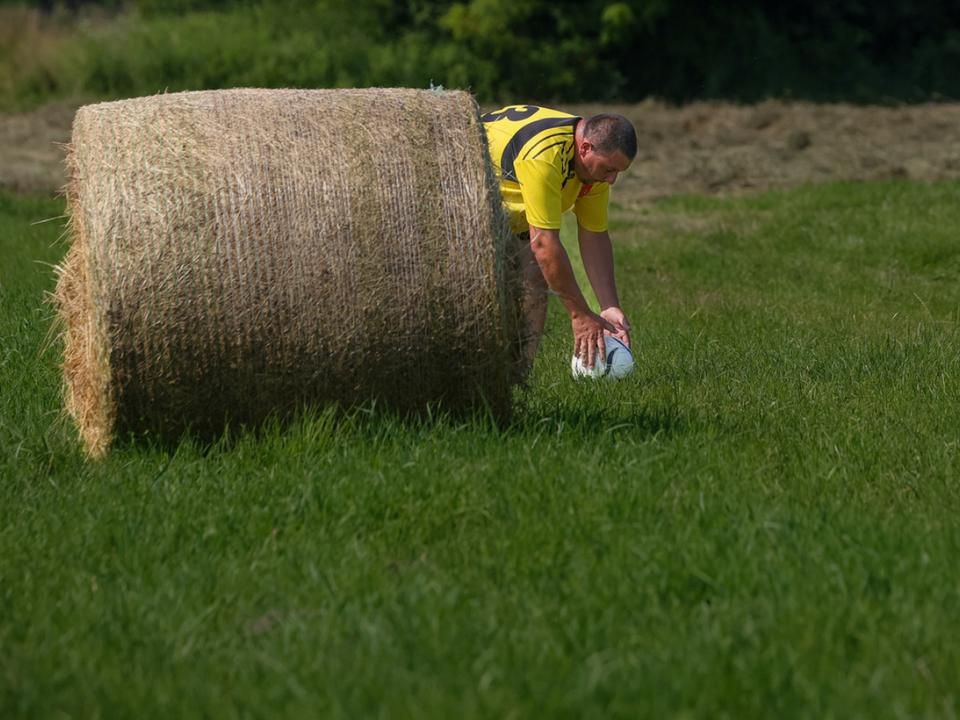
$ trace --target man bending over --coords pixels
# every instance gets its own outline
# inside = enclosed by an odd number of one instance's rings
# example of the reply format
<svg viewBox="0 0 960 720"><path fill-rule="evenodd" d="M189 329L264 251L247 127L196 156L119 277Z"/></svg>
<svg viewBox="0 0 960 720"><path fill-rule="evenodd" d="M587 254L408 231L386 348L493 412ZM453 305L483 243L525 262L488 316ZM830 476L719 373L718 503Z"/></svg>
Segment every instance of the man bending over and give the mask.
<svg viewBox="0 0 960 720"><path fill-rule="evenodd" d="M629 322L621 308L614 276L613 254L608 228L608 204L610 187L636 156L636 133L631 123L621 115L599 114L586 119L543 107L528 105L513 105L482 115L491 156L513 232L523 239L524 294L523 309L526 325L524 354L531 366L547 319L547 287L557 294L570 315L574 340L574 352L590 367L605 358L604 333L611 334L629 345ZM602 307L599 316L590 310L577 283L568 255L560 242L561 214L572 208L577 218L579 247L588 279Z"/></svg>

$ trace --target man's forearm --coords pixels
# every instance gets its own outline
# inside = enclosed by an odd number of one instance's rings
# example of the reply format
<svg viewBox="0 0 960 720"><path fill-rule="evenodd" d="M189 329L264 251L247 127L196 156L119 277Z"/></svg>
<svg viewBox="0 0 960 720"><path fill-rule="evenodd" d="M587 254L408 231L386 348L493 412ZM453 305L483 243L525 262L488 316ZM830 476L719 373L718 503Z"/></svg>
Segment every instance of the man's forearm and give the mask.
<svg viewBox="0 0 960 720"><path fill-rule="evenodd" d="M558 230L551 230L530 226L531 248L547 284L559 297L571 316L575 316L590 312L589 308L576 280L569 258L561 243Z"/></svg>
<svg viewBox="0 0 960 720"><path fill-rule="evenodd" d="M596 294L602 309L613 307L621 307L616 287L612 246L608 232L593 232L580 228L578 238L581 255L588 278Z"/></svg>

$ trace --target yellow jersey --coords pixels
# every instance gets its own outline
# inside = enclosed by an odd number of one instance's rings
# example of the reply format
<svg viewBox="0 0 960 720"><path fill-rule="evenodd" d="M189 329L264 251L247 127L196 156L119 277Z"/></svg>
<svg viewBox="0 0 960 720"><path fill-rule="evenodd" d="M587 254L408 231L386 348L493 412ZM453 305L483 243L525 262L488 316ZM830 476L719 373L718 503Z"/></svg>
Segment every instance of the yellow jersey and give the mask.
<svg viewBox="0 0 960 720"><path fill-rule="evenodd" d="M591 231L600 232L608 229L609 183L583 184L574 172L575 130L579 117L547 108L531 105L512 105L482 115L491 157L499 183L504 205L510 217L511 227L515 233L526 232L530 226L559 230L562 213L573 208L580 226Z"/></svg>

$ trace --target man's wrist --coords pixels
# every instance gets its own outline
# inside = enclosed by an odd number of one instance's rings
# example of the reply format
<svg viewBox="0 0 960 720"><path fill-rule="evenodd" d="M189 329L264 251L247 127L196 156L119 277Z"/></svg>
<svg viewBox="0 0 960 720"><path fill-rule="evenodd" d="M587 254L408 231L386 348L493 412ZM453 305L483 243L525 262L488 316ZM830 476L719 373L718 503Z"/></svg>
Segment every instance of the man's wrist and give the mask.
<svg viewBox="0 0 960 720"><path fill-rule="evenodd" d="M581 302L574 305L568 306L568 312L572 320L575 320L582 317L592 316L595 315L583 299Z"/></svg>

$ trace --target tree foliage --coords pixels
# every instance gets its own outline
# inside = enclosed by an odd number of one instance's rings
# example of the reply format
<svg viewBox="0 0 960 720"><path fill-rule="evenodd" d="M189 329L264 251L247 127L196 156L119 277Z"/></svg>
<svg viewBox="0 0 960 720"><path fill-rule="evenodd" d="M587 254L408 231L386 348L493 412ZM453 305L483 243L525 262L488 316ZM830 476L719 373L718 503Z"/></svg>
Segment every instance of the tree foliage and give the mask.
<svg viewBox="0 0 960 720"><path fill-rule="evenodd" d="M50 0L30 4L59 31L60 43L38 44L23 33L12 32L0 52L0 71L9 69L7 86L0 84L5 99L74 92L109 95L242 85L323 87L382 85L427 86L432 83L469 89L485 102L506 100L629 101L655 96L675 101L714 98L748 101L769 97L862 101L907 101L960 95L960 75L952 71L960 61L960 5L949 0L891 0L885 3L782 0L776 4L750 0L576 0L313 0L309 2L248 0ZM1 19L13 17L11 8L24 4L0 0Z"/></svg>

